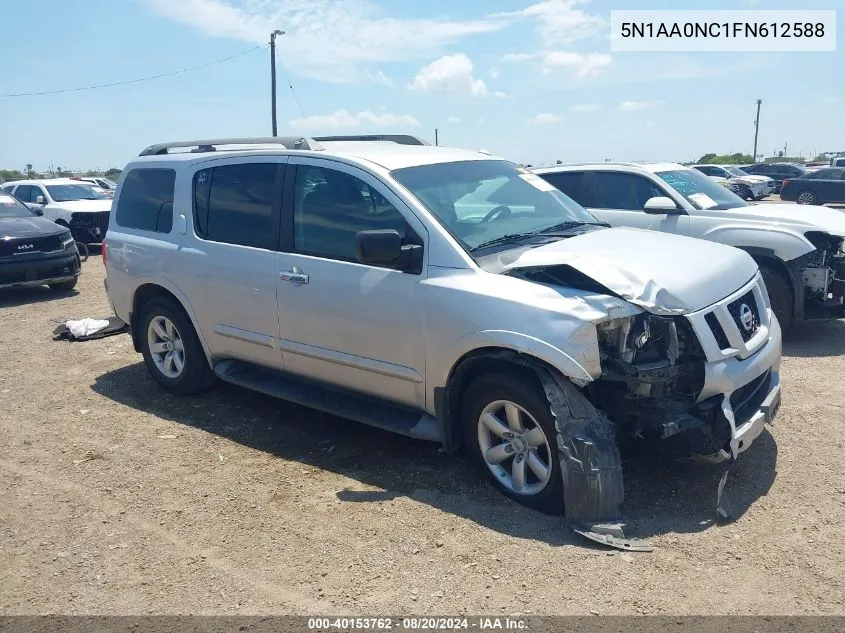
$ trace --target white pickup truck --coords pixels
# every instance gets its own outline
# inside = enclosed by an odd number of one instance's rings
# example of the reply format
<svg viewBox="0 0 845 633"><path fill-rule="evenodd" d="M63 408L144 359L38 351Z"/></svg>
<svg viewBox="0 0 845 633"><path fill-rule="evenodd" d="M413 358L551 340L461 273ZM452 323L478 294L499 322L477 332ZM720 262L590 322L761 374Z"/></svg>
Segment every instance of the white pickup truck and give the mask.
<svg viewBox="0 0 845 633"><path fill-rule="evenodd" d="M845 236L845 214L832 208L768 203L749 204L697 170L674 163L598 163L537 168L535 172L558 189L585 207L594 215L612 226L634 227L684 235L723 243L746 251L756 260L762 271L774 311L785 332L797 319L845 317L845 256L842 249Z"/></svg>

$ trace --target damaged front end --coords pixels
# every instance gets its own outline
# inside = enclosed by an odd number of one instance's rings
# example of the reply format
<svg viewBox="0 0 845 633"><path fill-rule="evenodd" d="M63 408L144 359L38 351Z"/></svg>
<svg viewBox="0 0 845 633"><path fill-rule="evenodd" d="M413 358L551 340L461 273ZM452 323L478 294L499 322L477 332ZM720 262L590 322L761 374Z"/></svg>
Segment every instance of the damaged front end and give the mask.
<svg viewBox="0 0 845 633"><path fill-rule="evenodd" d="M843 252L843 238L820 232L809 232L805 236L817 249L788 263L794 275L799 277L804 287L804 318L824 318L845 316L845 252Z"/></svg>
<svg viewBox="0 0 845 633"><path fill-rule="evenodd" d="M706 357L689 323L684 317L665 317L644 313L634 317L607 321L596 326L602 369L602 376L586 388L590 400L609 415L623 436L648 440L669 440L676 451L712 458L723 454L731 439L731 428L719 405L710 399L699 405L698 399L704 387Z"/></svg>

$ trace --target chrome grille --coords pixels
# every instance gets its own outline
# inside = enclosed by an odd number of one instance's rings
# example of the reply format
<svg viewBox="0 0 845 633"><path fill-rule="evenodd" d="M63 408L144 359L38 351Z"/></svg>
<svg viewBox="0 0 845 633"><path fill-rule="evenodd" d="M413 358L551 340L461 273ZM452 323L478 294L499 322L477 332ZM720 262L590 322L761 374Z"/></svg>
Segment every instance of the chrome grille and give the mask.
<svg viewBox="0 0 845 633"><path fill-rule="evenodd" d="M754 279L738 290L724 299L688 317L694 328L707 358L713 361L734 356L745 358L751 355L764 345L769 336L770 320L765 289L759 273Z"/></svg>

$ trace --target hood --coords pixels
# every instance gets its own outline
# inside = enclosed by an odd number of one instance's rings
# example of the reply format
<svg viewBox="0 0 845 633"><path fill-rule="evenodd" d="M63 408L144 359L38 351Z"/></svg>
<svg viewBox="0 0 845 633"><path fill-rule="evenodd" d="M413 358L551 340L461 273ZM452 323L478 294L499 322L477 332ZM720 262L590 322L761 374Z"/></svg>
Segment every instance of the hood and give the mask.
<svg viewBox="0 0 845 633"><path fill-rule="evenodd" d="M698 311L715 303L740 288L757 274L758 266L749 255L735 248L708 241L644 230L627 228L614 228L593 231L525 251L502 271L568 267L588 277L627 301L655 314L681 314Z"/></svg>
<svg viewBox="0 0 845 633"><path fill-rule="evenodd" d="M804 231L821 231L836 236L845 237L845 214L838 210L823 206L800 205L792 203L759 203L729 210L724 213L748 216L760 220L766 220L776 223L780 223L796 227L802 227Z"/></svg>
<svg viewBox="0 0 845 633"><path fill-rule="evenodd" d="M751 183L762 183L771 181L772 179L768 177L759 175L746 175L742 176L735 176L733 179L740 182Z"/></svg>
<svg viewBox="0 0 845 633"><path fill-rule="evenodd" d="M51 205L56 208L60 208L72 212L95 212L110 211L114 199L99 199L97 200L81 200L62 202L56 202Z"/></svg>
<svg viewBox="0 0 845 633"><path fill-rule="evenodd" d="M0 239L13 238L44 237L64 233L67 229L58 225L52 221L42 217L34 217L20 217L4 218L0 217Z"/></svg>

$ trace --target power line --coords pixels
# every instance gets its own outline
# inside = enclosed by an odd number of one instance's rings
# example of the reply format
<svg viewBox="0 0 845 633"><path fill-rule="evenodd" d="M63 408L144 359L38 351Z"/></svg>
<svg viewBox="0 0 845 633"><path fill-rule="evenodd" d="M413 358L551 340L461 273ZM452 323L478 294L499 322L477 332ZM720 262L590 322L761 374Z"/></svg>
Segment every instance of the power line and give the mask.
<svg viewBox="0 0 845 633"><path fill-rule="evenodd" d="M280 64L283 74L284 72L286 82L296 103L303 118L307 123L307 117L297 96L293 86L290 80L285 67L284 64ZM309 124L308 126L312 133L312 135L314 131Z"/></svg>
<svg viewBox="0 0 845 633"><path fill-rule="evenodd" d="M78 92L131 84L168 77L198 70L217 64L237 58L262 48L262 46L258 46L227 57L215 60L204 64L170 72L117 82L82 87L36 92L18 93L0 94L0 98L6 98L49 95L64 93Z"/></svg>

